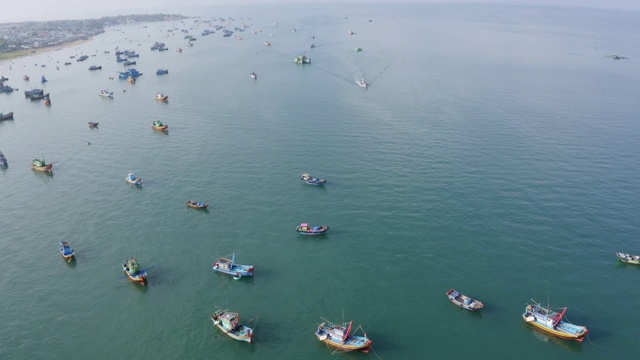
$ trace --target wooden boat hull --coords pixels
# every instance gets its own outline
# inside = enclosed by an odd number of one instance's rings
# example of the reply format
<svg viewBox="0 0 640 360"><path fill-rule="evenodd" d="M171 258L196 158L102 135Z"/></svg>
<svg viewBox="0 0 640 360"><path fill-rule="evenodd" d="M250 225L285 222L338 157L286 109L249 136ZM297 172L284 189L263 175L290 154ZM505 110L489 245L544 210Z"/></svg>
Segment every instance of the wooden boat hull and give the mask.
<svg viewBox="0 0 640 360"><path fill-rule="evenodd" d="M354 351L361 351L367 353L371 346L372 340L363 337L357 336L351 336L344 344L334 341L329 337L324 338L324 340L320 340L322 336L318 336L318 339L322 342L335 349L339 351L343 351L347 352Z"/></svg>
<svg viewBox="0 0 640 360"><path fill-rule="evenodd" d="M640 256L627 254L623 253L616 253L616 255L619 259L622 262L627 264L640 265Z"/></svg>
<svg viewBox="0 0 640 360"><path fill-rule="evenodd" d="M160 101L166 101L168 100L168 96L161 96L163 97L156 96L156 99Z"/></svg>
<svg viewBox="0 0 640 360"><path fill-rule="evenodd" d="M295 230L299 233L299 234L309 236L317 236L325 234L329 229L329 226L322 226L320 230L315 231L311 230L302 230L300 226Z"/></svg>
<svg viewBox="0 0 640 360"><path fill-rule="evenodd" d="M236 340L251 343L252 341L253 332L251 328L241 324L239 325L240 329L235 331L228 329L224 327L221 321L212 319L213 323L217 327L227 335L232 338Z"/></svg>
<svg viewBox="0 0 640 360"><path fill-rule="evenodd" d="M187 201L187 205L192 208L199 209L204 209L208 208L209 204L205 204L202 206L198 206L198 205L197 201L195 204L191 201Z"/></svg>
<svg viewBox="0 0 640 360"><path fill-rule="evenodd" d="M152 126L153 129L159 131L164 131L164 132L168 131L168 125L164 125L160 126Z"/></svg>
<svg viewBox="0 0 640 360"><path fill-rule="evenodd" d="M455 289L450 289L446 294L452 303L464 309L471 311L476 311L484 308L484 304L477 300L471 298L454 290Z"/></svg>
<svg viewBox="0 0 640 360"><path fill-rule="evenodd" d="M143 285L146 285L146 276L147 276L146 272L140 275L133 275L129 274L125 269L124 273L126 274L130 281L131 281L135 283L139 283Z"/></svg>
<svg viewBox="0 0 640 360"><path fill-rule="evenodd" d="M52 164L50 164L43 166L39 166L31 165L32 169L43 172L52 172Z"/></svg>

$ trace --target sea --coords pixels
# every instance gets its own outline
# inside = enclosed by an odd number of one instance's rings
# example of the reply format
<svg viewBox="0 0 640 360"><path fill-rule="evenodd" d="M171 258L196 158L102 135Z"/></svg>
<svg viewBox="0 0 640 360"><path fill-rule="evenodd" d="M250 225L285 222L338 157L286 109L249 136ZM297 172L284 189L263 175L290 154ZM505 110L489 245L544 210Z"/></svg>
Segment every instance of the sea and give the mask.
<svg viewBox="0 0 640 360"><path fill-rule="evenodd" d="M640 78L640 12L586 8L444 4L335 4L185 8L189 19L113 26L86 43L0 63L0 72L18 92L0 95L0 112L14 112L14 120L0 122L0 148L10 164L0 172L0 359L586 359L639 358L639 267L618 262L615 252L640 254ZM582 344L548 336L522 320L523 308L534 300L557 309L567 307L566 320L590 329ZM322 321L353 322L356 336L365 333L374 343L369 354L334 352L313 335ZM219 308L238 311L244 323L254 329L253 344L235 341L214 327L209 317ZM255 265L254 278L234 279L211 269L214 260L234 253L239 264ZM116 49L139 52L135 68L143 74L134 85L116 76L126 68L115 60ZM147 287L123 279L122 262L133 256L149 271ZM444 294L452 288L485 303L483 311L471 313L452 304ZM326 236L299 236L295 230L300 223L331 226ZM50 94L51 106L24 98L23 91L37 87ZM52 175L31 170L30 161L43 158L54 166ZM77 259L67 264L58 251L59 242L69 241ZM324 187L309 186L299 181L302 172L328 180ZM151 123L160 119L169 126L168 134L152 130ZM206 211L186 207L188 199L211 204ZM134 187L123 179L132 170L144 182ZM202 37L217 24L235 32L224 38L221 29ZM166 43L167 52L149 50L155 41ZM312 64L298 65L292 60L303 54ZM102 89L115 92L112 99L98 96ZM154 99L159 92L170 96L166 103ZM155 75L158 68L169 68L168 75ZM358 79L370 83L367 89L357 85ZM190 47L184 35L196 36Z"/></svg>

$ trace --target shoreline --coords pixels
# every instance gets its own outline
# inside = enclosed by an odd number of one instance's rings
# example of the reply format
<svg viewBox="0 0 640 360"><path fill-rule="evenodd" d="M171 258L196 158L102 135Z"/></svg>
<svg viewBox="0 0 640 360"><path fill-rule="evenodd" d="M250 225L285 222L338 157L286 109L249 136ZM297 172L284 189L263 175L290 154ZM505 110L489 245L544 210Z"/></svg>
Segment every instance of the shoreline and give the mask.
<svg viewBox="0 0 640 360"><path fill-rule="evenodd" d="M36 49L13 51L15 52L0 53L0 64L11 61L15 59L39 55L45 53L52 52L76 46L92 41L94 37L90 37L90 38L82 40L78 40L49 47L44 47Z"/></svg>

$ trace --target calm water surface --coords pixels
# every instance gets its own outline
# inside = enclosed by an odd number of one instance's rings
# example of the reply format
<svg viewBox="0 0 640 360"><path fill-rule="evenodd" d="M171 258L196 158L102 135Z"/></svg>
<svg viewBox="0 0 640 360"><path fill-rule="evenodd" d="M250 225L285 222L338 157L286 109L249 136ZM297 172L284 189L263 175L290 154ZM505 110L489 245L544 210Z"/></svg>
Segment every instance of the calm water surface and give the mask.
<svg viewBox="0 0 640 360"><path fill-rule="evenodd" d="M229 38L199 35L211 25L190 20L116 27L80 46L1 63L0 71L19 92L0 95L0 112L14 111L16 120L0 123L0 149L9 161L8 169L0 170L1 286L0 359L127 358L328 359L333 353L313 336L320 318L353 320L373 338L375 354L335 354L344 359L376 358L391 359L452 358L487 359L602 359L640 352L637 305L639 268L618 263L614 252L640 253L639 102L639 13L553 8L425 5L388 5L384 6L260 7L197 9L204 19L223 17L230 27L249 25ZM568 320L590 328L589 340L581 344L550 338L526 325L520 316L530 299L568 307ZM209 319L216 306L240 311L244 320L258 317L253 344L239 343L219 334ZM210 269L215 258L235 252L239 263L256 265L255 278L236 281ZM116 77L115 47L139 51L136 68L144 74L134 86ZM156 264L145 288L120 280L122 260L136 255L144 268ZM470 313L453 306L443 294L452 287L486 302L482 313ZM297 236L294 229L301 222L332 226L327 236L313 238ZM21 92L38 86L51 93L52 107L25 99ZM55 165L53 176L30 170L30 160L43 156ZM78 261L65 264L56 247L62 239L71 242ZM304 172L329 179L326 187L306 187L297 178ZM140 189L126 184L123 177L132 169L145 181ZM208 212L186 208L189 198L210 203ZM169 125L169 134L154 132L150 124L159 118ZM294 65L292 58L303 53L312 59L311 66ZM154 41L165 41L170 51L158 53L148 49ZM198 38L190 48L179 29L187 29ZM166 104L153 99L159 90L170 96ZM100 89L115 91L114 99L98 97ZM69 55L91 55L84 63L69 59ZM371 82L369 90L356 86L358 78ZM155 76L157 68L169 68L169 75ZM628 60L613 61L611 54L627 55ZM99 121L99 129L88 129L87 121ZM92 64L104 66L99 72L86 70Z"/></svg>

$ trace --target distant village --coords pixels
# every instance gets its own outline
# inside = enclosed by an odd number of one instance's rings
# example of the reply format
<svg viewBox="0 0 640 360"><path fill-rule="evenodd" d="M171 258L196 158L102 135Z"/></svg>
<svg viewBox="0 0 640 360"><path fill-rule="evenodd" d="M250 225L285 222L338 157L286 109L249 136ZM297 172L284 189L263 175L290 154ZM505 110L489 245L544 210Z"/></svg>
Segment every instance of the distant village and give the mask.
<svg viewBox="0 0 640 360"><path fill-rule="evenodd" d="M177 14L172 15L162 14L146 14L144 15L124 15L81 20L64 20L37 22L5 23L0 25L0 53L8 53L17 51L34 50L41 48L56 46L75 41L84 40L104 32L105 26L124 25L135 23L183 19L187 17Z"/></svg>

